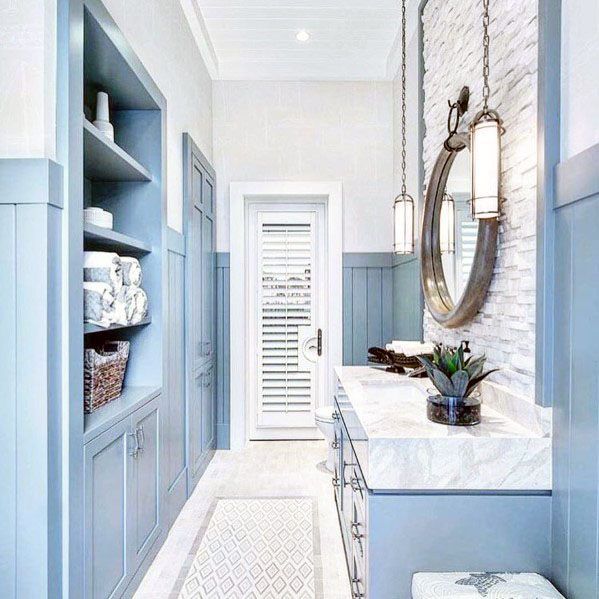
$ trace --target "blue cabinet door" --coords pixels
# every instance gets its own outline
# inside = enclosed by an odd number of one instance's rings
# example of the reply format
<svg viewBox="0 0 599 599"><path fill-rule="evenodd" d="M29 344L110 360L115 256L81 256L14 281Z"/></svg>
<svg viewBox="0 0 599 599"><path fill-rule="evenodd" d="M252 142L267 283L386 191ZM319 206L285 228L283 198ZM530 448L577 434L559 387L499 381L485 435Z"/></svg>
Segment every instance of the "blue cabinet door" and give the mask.
<svg viewBox="0 0 599 599"><path fill-rule="evenodd" d="M202 453L205 455L215 448L216 442L215 435L216 431L215 420L215 396L214 373L214 366L211 364L204 369L202 376Z"/></svg>
<svg viewBox="0 0 599 599"><path fill-rule="evenodd" d="M202 399L204 372L203 368L199 368L194 374L190 383L189 396L189 441L190 463L190 474L192 482L192 489L195 485L201 469L203 455L202 444Z"/></svg>
<svg viewBox="0 0 599 599"><path fill-rule="evenodd" d="M85 445L84 455L85 463L85 528L84 532L85 544L85 599L106 599L120 596L132 576L134 557L130 540L131 536L129 530L130 521L127 517L133 491L132 471L129 465L131 459L132 443L130 421L127 419L114 426Z"/></svg>
<svg viewBox="0 0 599 599"><path fill-rule="evenodd" d="M134 491L132 508L129 512L132 519L130 529L132 536L132 543L135 554L136 567L141 563L157 538L161 530L161 507L159 467L160 425L159 410L160 398L156 398L139 409L132 413L130 426L136 441L136 451L134 457L131 461Z"/></svg>
<svg viewBox="0 0 599 599"><path fill-rule="evenodd" d="M207 348L203 326L203 317L204 311L203 302L205 295L203 270L204 272L204 216L200 207L194 205L190 222L191 233L188 245L188 252L189 268L188 273L190 288L190 320L188 324L191 340L189 347L191 354L192 367L197 369L206 359Z"/></svg>
<svg viewBox="0 0 599 599"><path fill-rule="evenodd" d="M188 495L191 493L209 462L216 443L215 369L214 362L216 354L216 264L215 241L215 174L209 163L188 135L184 135L184 144L186 192L185 198L186 230L186 298L187 374L188 448L189 461L188 480Z"/></svg>
<svg viewBox="0 0 599 599"><path fill-rule="evenodd" d="M204 212L202 216L202 329L203 357L208 360L212 359L214 354L215 338L215 296L216 292L215 285L215 263L214 240L214 223L212 217L209 213Z"/></svg>

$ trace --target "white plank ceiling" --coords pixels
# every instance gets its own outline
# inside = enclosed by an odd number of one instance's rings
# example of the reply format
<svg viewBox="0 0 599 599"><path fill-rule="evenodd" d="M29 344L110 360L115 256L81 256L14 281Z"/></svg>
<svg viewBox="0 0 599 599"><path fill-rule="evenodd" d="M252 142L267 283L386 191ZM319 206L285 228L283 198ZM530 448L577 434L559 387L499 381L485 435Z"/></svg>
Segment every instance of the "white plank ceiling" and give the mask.
<svg viewBox="0 0 599 599"><path fill-rule="evenodd" d="M203 28L216 57L218 79L296 80L372 80L387 79L387 62L399 30L401 13L399 0L193 0L203 21ZM302 43L295 38L299 30L306 30L310 35L309 41Z"/></svg>

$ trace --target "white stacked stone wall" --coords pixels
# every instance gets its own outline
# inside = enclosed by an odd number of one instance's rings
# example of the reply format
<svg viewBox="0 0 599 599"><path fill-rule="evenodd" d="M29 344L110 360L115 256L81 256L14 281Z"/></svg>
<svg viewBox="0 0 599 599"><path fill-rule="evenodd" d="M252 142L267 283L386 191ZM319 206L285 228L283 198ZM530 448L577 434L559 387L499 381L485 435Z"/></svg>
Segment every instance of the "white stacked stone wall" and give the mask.
<svg viewBox="0 0 599 599"><path fill-rule="evenodd" d="M531 399L535 391L535 313L537 130L537 47L538 40L537 0L503 0L491 3L490 48L491 95L490 106L497 109L504 121L505 131L502 141L502 202L498 249L492 282L484 305L475 319L467 326L452 330L442 328L425 309L424 322L424 339L458 344L462 339L469 339L474 352L487 354L489 365L502 369L492 379ZM447 100L455 101L463 84L471 87L470 108L463 121L464 129L482 105L482 0L430 0L423 11L424 45L424 112L425 134L423 147L426 181L430 176L437 154L446 136Z"/></svg>

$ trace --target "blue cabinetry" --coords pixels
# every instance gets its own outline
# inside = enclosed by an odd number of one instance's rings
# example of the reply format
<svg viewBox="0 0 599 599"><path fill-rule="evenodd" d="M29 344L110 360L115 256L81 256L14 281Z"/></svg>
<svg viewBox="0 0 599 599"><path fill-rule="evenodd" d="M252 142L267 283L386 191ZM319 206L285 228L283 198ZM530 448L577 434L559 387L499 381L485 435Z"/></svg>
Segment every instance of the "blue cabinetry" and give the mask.
<svg viewBox="0 0 599 599"><path fill-rule="evenodd" d="M161 532L161 500L159 483L160 412L160 396L152 399L123 419L85 444L85 599L103 599L121 596L144 561Z"/></svg>
<svg viewBox="0 0 599 599"><path fill-rule="evenodd" d="M353 429L345 424L352 416L346 415L347 402L335 400L335 466L332 480L353 597L367 599L410 598L411 577L417 571L533 571L550 576L550 495L531 492L466 491L389 489L369 489L354 447Z"/></svg>
<svg viewBox="0 0 599 599"><path fill-rule="evenodd" d="M187 289L186 306L187 318L186 322L188 362L188 396L190 468L189 473L189 494L193 490L211 458L216 446L216 395L215 391L216 361L216 328L215 323L216 279L215 226L215 174L209 163L188 135L184 135L186 242L186 285Z"/></svg>

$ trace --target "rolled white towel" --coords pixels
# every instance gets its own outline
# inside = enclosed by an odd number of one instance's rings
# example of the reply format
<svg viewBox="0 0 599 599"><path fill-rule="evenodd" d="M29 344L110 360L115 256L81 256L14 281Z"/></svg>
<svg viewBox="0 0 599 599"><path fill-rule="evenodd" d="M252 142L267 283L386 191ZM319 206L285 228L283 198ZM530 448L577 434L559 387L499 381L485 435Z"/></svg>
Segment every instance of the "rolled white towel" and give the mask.
<svg viewBox="0 0 599 599"><path fill-rule="evenodd" d="M106 328L110 326L114 321L115 309L115 299L110 284L99 282L83 282L84 296L84 321Z"/></svg>
<svg viewBox="0 0 599 599"><path fill-rule="evenodd" d="M133 291L135 298L135 309L134 314L131 320L132 324L136 324L140 322L147 316L148 312L148 300L146 292L142 288L138 287L130 287Z"/></svg>
<svg viewBox="0 0 599 599"><path fill-rule="evenodd" d="M134 288L124 285L116 296L115 305L115 322L122 326L131 324L135 309L135 296L132 290Z"/></svg>
<svg viewBox="0 0 599 599"><path fill-rule="evenodd" d="M110 284L115 295L122 289L123 279L121 259L116 253L93 251L86 251L84 254L84 281L89 282L100 282Z"/></svg>
<svg viewBox="0 0 599 599"><path fill-rule="evenodd" d="M140 287L142 280L142 270L139 261L133 257L121 257L123 276L123 283L124 285Z"/></svg>
<svg viewBox="0 0 599 599"><path fill-rule="evenodd" d="M139 287L133 286L125 285L117 295L115 303L115 318L117 323L122 325L137 324L146 317L148 310L148 302L147 295L144 290Z"/></svg>

